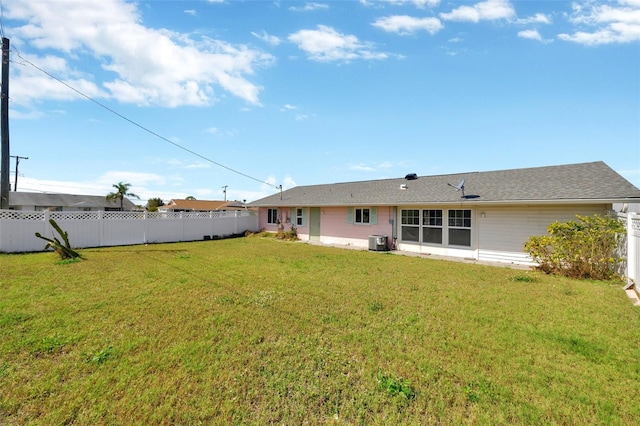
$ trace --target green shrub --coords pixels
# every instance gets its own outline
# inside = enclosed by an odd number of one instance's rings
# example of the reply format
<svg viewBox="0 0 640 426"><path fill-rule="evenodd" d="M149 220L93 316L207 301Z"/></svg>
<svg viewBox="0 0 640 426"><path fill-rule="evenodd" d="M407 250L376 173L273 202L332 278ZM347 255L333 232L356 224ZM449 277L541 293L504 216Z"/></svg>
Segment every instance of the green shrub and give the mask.
<svg viewBox="0 0 640 426"><path fill-rule="evenodd" d="M557 221L548 226L548 235L542 236L531 236L525 244L525 249L534 261L538 263L538 268L546 273L563 275L567 277L606 280L618 277L617 266L622 260L616 253L620 239L624 231L624 225L617 218L606 216L577 216L578 221L573 221L562 223Z"/></svg>

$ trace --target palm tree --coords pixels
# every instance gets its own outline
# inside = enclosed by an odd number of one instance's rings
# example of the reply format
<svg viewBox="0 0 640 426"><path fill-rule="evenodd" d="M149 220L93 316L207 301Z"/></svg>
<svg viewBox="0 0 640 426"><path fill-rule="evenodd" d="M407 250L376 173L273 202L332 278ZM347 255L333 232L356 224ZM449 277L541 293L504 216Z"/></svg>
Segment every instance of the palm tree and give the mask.
<svg viewBox="0 0 640 426"><path fill-rule="evenodd" d="M120 200L120 211L123 211L123 200L125 196L130 197L134 197L140 199L138 195L128 192L132 184L120 182L116 184L111 185L118 190L110 193L106 196L106 201L111 201Z"/></svg>

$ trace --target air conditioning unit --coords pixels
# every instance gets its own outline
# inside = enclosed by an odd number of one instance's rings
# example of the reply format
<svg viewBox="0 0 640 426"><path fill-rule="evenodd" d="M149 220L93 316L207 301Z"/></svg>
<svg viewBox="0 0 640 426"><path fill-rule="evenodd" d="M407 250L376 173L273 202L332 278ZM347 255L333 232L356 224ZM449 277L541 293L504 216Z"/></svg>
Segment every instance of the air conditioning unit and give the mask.
<svg viewBox="0 0 640 426"><path fill-rule="evenodd" d="M387 236L383 235L372 235L370 236L369 237L369 250L374 251L386 251L388 250L387 243Z"/></svg>

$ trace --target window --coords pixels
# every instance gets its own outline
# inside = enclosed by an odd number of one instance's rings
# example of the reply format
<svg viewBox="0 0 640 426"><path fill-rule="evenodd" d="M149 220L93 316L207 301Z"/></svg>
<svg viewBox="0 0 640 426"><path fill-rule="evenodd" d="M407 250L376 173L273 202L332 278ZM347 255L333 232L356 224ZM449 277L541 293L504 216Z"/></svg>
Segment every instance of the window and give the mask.
<svg viewBox="0 0 640 426"><path fill-rule="evenodd" d="M370 209L366 208L356 208L355 211L355 218L354 223L359 224L369 224L370 222Z"/></svg>
<svg viewBox="0 0 640 426"><path fill-rule="evenodd" d="M267 223L270 224L277 224L278 222L278 210L276 209L269 208L267 211Z"/></svg>
<svg viewBox="0 0 640 426"><path fill-rule="evenodd" d="M419 242L420 238L420 219L419 212L421 211L417 210L401 210L401 237L403 241Z"/></svg>
<svg viewBox="0 0 640 426"><path fill-rule="evenodd" d="M449 245L453 245L471 247L471 210L449 210L448 215L449 241Z"/></svg>
<svg viewBox="0 0 640 426"><path fill-rule="evenodd" d="M402 218L402 225L419 225L419 210L415 209L417 210L402 210L402 215L401 220Z"/></svg>
<svg viewBox="0 0 640 426"><path fill-rule="evenodd" d="M422 243L442 244L443 210L423 210L422 213Z"/></svg>
<svg viewBox="0 0 640 426"><path fill-rule="evenodd" d="M296 226L300 226L304 227L307 226L307 209L303 208L292 208L290 211L291 222L291 226L295 227Z"/></svg>
<svg viewBox="0 0 640 426"><path fill-rule="evenodd" d="M304 224L304 210L300 208L297 208L295 218L296 222L295 222L297 226L303 226Z"/></svg>
<svg viewBox="0 0 640 426"><path fill-rule="evenodd" d="M377 207L360 208L349 208L347 211L347 221L349 224L372 225L377 225Z"/></svg>

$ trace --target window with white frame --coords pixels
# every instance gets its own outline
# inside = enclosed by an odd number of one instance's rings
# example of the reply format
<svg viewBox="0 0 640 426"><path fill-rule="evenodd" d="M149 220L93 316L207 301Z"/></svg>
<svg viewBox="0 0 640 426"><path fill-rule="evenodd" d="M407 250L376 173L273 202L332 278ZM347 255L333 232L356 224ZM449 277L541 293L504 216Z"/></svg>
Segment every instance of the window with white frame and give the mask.
<svg viewBox="0 0 640 426"><path fill-rule="evenodd" d="M347 221L349 224L366 225L377 225L377 207L362 207L356 208L350 207L347 211Z"/></svg>
<svg viewBox="0 0 640 426"><path fill-rule="evenodd" d="M298 209L295 209L295 222L297 226L303 226L304 224L304 209L300 208L296 208Z"/></svg>
<svg viewBox="0 0 640 426"><path fill-rule="evenodd" d="M369 224L370 222L370 209L368 208L355 208L354 211L354 223L359 224Z"/></svg>
<svg viewBox="0 0 640 426"><path fill-rule="evenodd" d="M267 223L270 224L277 224L278 222L278 210L274 208L269 208L267 211Z"/></svg>
<svg viewBox="0 0 640 426"><path fill-rule="evenodd" d="M443 234L443 210L422 210L422 242L430 244L442 244L443 242L442 238Z"/></svg>
<svg viewBox="0 0 640 426"><path fill-rule="evenodd" d="M467 247L471 247L471 210L448 210L448 231L449 245L463 246Z"/></svg>
<svg viewBox="0 0 640 426"><path fill-rule="evenodd" d="M420 242L420 210L416 209L403 209L401 212L401 235L402 241L416 242Z"/></svg>

